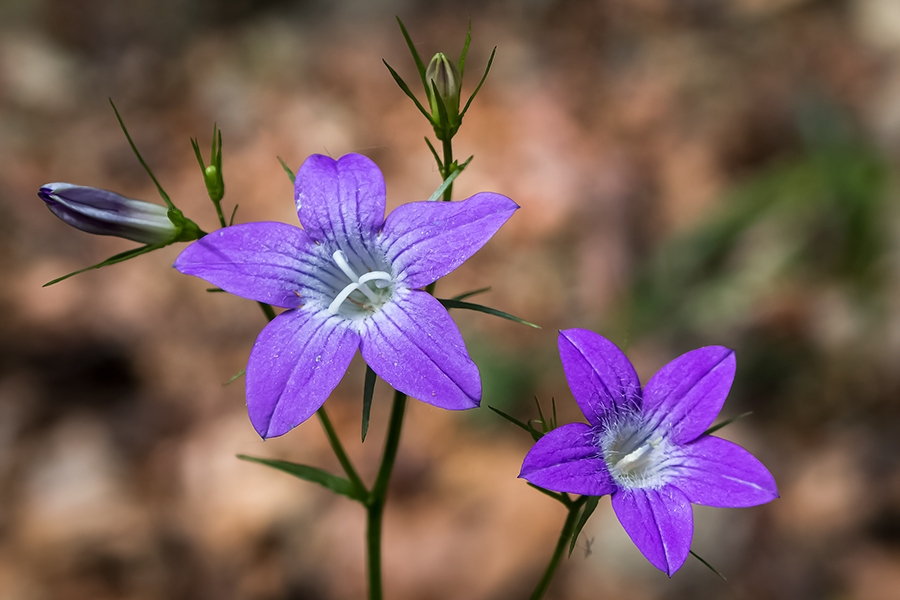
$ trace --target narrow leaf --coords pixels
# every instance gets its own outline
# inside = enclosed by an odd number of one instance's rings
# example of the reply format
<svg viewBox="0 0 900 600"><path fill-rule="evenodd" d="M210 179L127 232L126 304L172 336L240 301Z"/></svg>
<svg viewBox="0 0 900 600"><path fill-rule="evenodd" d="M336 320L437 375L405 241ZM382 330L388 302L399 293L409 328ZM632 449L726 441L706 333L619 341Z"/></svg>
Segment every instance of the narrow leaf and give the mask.
<svg viewBox="0 0 900 600"><path fill-rule="evenodd" d="M281 158L282 157L277 157L277 158L284 170L288 175L291 182L293 185L295 182L295 174L286 164Z"/></svg>
<svg viewBox="0 0 900 600"><path fill-rule="evenodd" d="M537 408L542 429L542 433L546 434L549 430L548 425L546 421L541 408L540 403L536 396L534 397Z"/></svg>
<svg viewBox="0 0 900 600"><path fill-rule="evenodd" d="M443 173L444 171L444 166L442 161L438 155L434 147L430 141L427 136L424 139L437 163L440 172Z"/></svg>
<svg viewBox="0 0 900 600"><path fill-rule="evenodd" d="M402 32L404 38L414 59L424 87L425 85L425 78L426 68L417 51L405 27L398 16L397 20Z"/></svg>
<svg viewBox="0 0 900 600"><path fill-rule="evenodd" d="M578 538L586 523L596 508L599 502L599 497L595 496L591 496L587 500L578 522L573 533L569 549L569 556L571 556Z"/></svg>
<svg viewBox="0 0 900 600"><path fill-rule="evenodd" d="M367 364L364 386L362 421L362 425L361 436L363 444L366 438L368 429L371 405L373 397L376 380L376 374Z"/></svg>
<svg viewBox="0 0 900 600"><path fill-rule="evenodd" d="M478 85L472 94L469 98L463 110L460 115L460 119L465 115L472 101L480 90L487 76L492 64L496 50L495 46L490 57L485 71Z"/></svg>
<svg viewBox="0 0 900 600"><path fill-rule="evenodd" d="M193 149L194 149L195 155L201 168L201 170L205 175L205 169L206 167L202 158L201 152L200 152L198 140L190 137L191 144Z"/></svg>
<svg viewBox="0 0 900 600"><path fill-rule="evenodd" d="M530 422L524 423L496 408L491 406L487 406L493 411L516 425L532 435L532 437L535 442L541 438L544 434L533 427Z"/></svg>
<svg viewBox="0 0 900 600"><path fill-rule="evenodd" d="M45 283L42 287L47 287L67 279L73 276L90 270L97 269L124 261L163 247L167 245L165 242L161 244L148 245L126 251L115 255L97 264L77 270L68 274Z"/></svg>
<svg viewBox="0 0 900 600"><path fill-rule="evenodd" d="M531 483L532 482L526 482L529 486L550 497L558 501L567 506L571 505L571 502L568 497L561 493L551 491Z"/></svg>
<svg viewBox="0 0 900 600"><path fill-rule="evenodd" d="M710 564L708 562L698 555L691 549L690 554L693 556L703 564L724 581L728 580Z"/></svg>
<svg viewBox="0 0 900 600"><path fill-rule="evenodd" d="M744 418L753 414L752 411L749 411L728 419L718 424L712 426L701 435L709 435L715 432L724 427Z"/></svg>
<svg viewBox="0 0 900 600"><path fill-rule="evenodd" d="M529 322L508 313L495 309L472 303L464 302L451 299L438 299L443 306L448 309L454 308L471 310L484 313L489 314L520 323L540 330L540 326Z"/></svg>
<svg viewBox="0 0 900 600"><path fill-rule="evenodd" d="M339 477L320 469L306 465L293 463L286 461L260 458L239 454L237 458L247 461L262 464L287 473L304 480L319 484L337 493L357 501L364 502L364 498L358 494L354 486L346 479Z"/></svg>
<svg viewBox="0 0 900 600"><path fill-rule="evenodd" d="M246 369L243 369L234 375L227 381L221 385L226 386L232 383L236 380L243 376L246 372Z"/></svg>
<svg viewBox="0 0 900 600"><path fill-rule="evenodd" d="M137 149L111 97L109 100L122 130L126 137L134 153L156 186L161 196L165 202L168 208L173 209L174 205L166 193Z"/></svg>
<svg viewBox="0 0 900 600"><path fill-rule="evenodd" d="M430 121L432 121L432 117L430 113L426 111L402 78L397 73L387 62L382 60L389 70L394 79L403 91L415 104L422 114ZM423 79L423 85L424 83L424 77Z"/></svg>
<svg viewBox="0 0 900 600"><path fill-rule="evenodd" d="M458 65L460 74L460 81L462 81L464 73L464 69L465 61L468 49L470 44L471 38L471 19L469 19L468 30Z"/></svg>
<svg viewBox="0 0 900 600"><path fill-rule="evenodd" d="M234 208L229 222L229 226L233 225L236 214L238 207L237 203Z"/></svg>
<svg viewBox="0 0 900 600"><path fill-rule="evenodd" d="M431 86L432 92L438 111L438 121L445 130L449 129L451 126L449 119L449 114L443 100L437 89L436 82L432 79Z"/></svg>
<svg viewBox="0 0 900 600"><path fill-rule="evenodd" d="M458 166L454 172L448 177L442 183L435 191L427 201L435 201L439 200L445 191L468 165L474 157L470 156L465 162Z"/></svg>
<svg viewBox="0 0 900 600"><path fill-rule="evenodd" d="M467 292L453 297L452 300L460 301L478 294L484 293L491 290L491 287L485 287L479 289Z"/></svg>

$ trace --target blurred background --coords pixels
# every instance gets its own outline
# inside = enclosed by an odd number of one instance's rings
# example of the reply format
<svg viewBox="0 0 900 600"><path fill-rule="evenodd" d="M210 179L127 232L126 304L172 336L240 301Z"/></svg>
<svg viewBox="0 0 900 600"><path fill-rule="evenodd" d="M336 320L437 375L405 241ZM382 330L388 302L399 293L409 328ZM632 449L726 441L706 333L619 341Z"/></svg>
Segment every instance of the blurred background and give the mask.
<svg viewBox="0 0 900 600"><path fill-rule="evenodd" d="M0 0L0 551L0 598L7 600L197 599L316 600L365 597L362 508L306 482L234 458L239 452L340 470L315 419L281 438L261 442L247 420L242 381L222 385L241 370L264 317L251 301L205 292L206 284L171 270L178 246L43 288L45 282L134 246L70 229L48 212L35 193L44 182L62 181L105 188L136 198L161 202L118 127L108 99L113 98L141 151L176 204L207 231L217 226L189 142L195 136L206 154L214 122L224 131L225 211L239 204L236 221L296 221L291 186L275 156L296 169L310 153L364 152L386 175L389 208L428 197L441 181L423 139L431 129L393 82L381 58L414 84L417 76L394 17L402 17L425 60L438 50L457 58L471 17L473 34L463 95L472 90L495 44L494 68L454 142L457 157L476 156L454 189L457 200L482 190L507 194L523 207L485 249L437 286L442 298L490 285L479 301L539 323L540 331L470 311L453 313L484 379L484 402L527 420L555 400L562 423L581 419L564 379L555 346L558 328L585 327L606 335L626 349L644 382L668 361L700 345L723 344L737 351L739 375L720 419L753 411L719 433L745 446L768 466L779 484L781 499L752 509L695 508L694 549L729 579L722 581L692 557L671 581L650 566L626 537L604 498L546 598L896 599L900 585L900 275L896 171L900 150L900 3L890 0L520 0L481 2L224 0ZM526 598L545 567L565 517L564 508L516 479L531 438L487 409L449 413L411 401L385 518L385 593L396 599ZM359 443L363 363L357 358L327 407L365 480L373 480L390 404L387 385L378 384L368 440Z"/></svg>

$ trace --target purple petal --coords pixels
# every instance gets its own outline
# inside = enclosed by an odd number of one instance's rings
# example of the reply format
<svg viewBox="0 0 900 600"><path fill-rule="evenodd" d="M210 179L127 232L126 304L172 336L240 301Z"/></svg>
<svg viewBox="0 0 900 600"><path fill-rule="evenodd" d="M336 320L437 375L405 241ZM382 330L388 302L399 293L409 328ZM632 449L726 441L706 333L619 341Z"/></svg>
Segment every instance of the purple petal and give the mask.
<svg viewBox="0 0 900 600"><path fill-rule="evenodd" d="M603 422L603 417L607 412L621 410L633 410L641 407L641 391L640 382L631 363L616 345L593 331L581 329L560 330L558 341L560 357L568 383L576 400L584 415L593 426L600 426Z"/></svg>
<svg viewBox="0 0 900 600"><path fill-rule="evenodd" d="M519 477L546 489L562 492L596 496L600 496L611 493L616 490L616 485L610 475L600 450L595 443L595 432L589 425L582 423L572 423L560 427L551 431L538 440L525 457Z"/></svg>
<svg viewBox="0 0 900 600"><path fill-rule="evenodd" d="M719 346L710 346L688 352L664 366L644 387L644 409L649 424L659 430L670 431L671 440L678 444L692 441L706 430L719 413L733 382L736 366L735 356L732 350Z"/></svg>
<svg viewBox="0 0 900 600"><path fill-rule="evenodd" d="M478 407L481 396L481 382L477 367L470 358L459 330L447 311L435 298L425 292L397 289L393 299L378 312L363 322L361 353L366 362L380 377L397 390L425 402L444 409L457 410Z"/></svg>
<svg viewBox="0 0 900 600"><path fill-rule="evenodd" d="M175 261L174 267L182 273L199 277L235 295L285 308L294 308L305 303L300 296L303 260L313 258L312 249L315 244L304 231L297 227L277 222L257 222L238 225L221 229L209 234L185 248Z"/></svg>
<svg viewBox="0 0 900 600"><path fill-rule="evenodd" d="M394 210L386 219L383 234L386 255L398 274L398 278L409 288L423 287L452 272L482 247L510 217L520 207L507 197L492 193L480 193L460 202L415 202L403 205Z"/></svg>
<svg viewBox="0 0 900 600"><path fill-rule="evenodd" d="M612 505L616 515L623 527L642 554L656 567L671 577L683 564L689 554L693 531L693 518L691 505L683 493L673 486L665 486L658 489L643 489L635 488L618 492L612 495Z"/></svg>
<svg viewBox="0 0 900 600"><path fill-rule="evenodd" d="M282 313L266 326L259 335L250 354L246 375L246 396L250 419L255 429L264 439L285 434L314 414L338 384L346 371L359 345L359 336L348 328L344 320L321 311L316 312L303 308Z"/></svg>
<svg viewBox="0 0 900 600"><path fill-rule="evenodd" d="M764 465L745 449L729 441L712 436L702 436L693 442L681 447L683 454L677 465L672 465L668 472L674 475L667 481L683 491L691 503L717 507L748 507L766 503L778 497L775 481Z"/></svg>
<svg viewBox="0 0 900 600"><path fill-rule="evenodd" d="M386 193L384 180L381 172L371 160L359 154L348 154L336 161L327 156L315 155L309 156L298 171L295 180L295 199L300 222L311 238L319 242L327 241L335 243L346 252L356 255L368 254L368 250L362 246L362 239L374 238L383 225Z"/></svg>

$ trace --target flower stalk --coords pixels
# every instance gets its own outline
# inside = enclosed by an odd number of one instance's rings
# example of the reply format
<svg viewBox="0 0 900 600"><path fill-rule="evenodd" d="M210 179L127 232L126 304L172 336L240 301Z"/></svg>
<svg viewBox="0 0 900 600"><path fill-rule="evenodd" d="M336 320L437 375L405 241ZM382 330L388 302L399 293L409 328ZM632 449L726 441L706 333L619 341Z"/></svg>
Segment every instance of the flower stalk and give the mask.
<svg viewBox="0 0 900 600"><path fill-rule="evenodd" d="M548 565L532 594L529 600L539 600L547 590L554 575L567 545L575 534L580 510L587 500L588 496L582 496L575 500L571 500L567 494L563 494L559 497L555 497L567 507L568 513L557 543Z"/></svg>

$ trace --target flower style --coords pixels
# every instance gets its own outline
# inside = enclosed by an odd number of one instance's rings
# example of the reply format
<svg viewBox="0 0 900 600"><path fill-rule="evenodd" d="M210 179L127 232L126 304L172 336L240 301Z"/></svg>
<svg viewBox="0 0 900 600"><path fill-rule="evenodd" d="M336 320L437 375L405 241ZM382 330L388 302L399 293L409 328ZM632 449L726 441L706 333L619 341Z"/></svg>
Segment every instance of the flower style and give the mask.
<svg viewBox="0 0 900 600"><path fill-rule="evenodd" d="M682 565L689 553L693 530L691 503L717 507L747 507L765 503L779 497L773 477L757 459L737 444L703 433L717 416L730 389L737 366L733 351L723 347L711 346L688 352L662 368L643 388L628 358L610 341L589 330L573 329L559 332L559 352L569 386L588 423L565 424L542 437L525 457L520 476L534 484L551 490L594 496L609 494L618 519L636 546L653 565L671 577Z"/></svg>
<svg viewBox="0 0 900 600"><path fill-rule="evenodd" d="M98 235L111 235L146 244L160 244L172 241L179 236L179 230L168 216L169 211L166 207L151 203L127 198L113 192L101 189L64 183L48 183L41 187L38 194L54 214L69 225L86 232ZM189 239L197 239L197 235Z"/></svg>
<svg viewBox="0 0 900 600"><path fill-rule="evenodd" d="M350 153L336 161L320 154L308 157L294 179L296 205L302 228L275 222L248 223L217 230L185 248L174 264L180 272L199 277L233 294L288 309L268 324L259 335L250 354L246 374L246 395L250 420L263 438L282 435L310 417L323 403L340 381L358 347L366 363L384 380L399 391L439 407L454 410L477 407L481 396L480 374L467 352L462 336L446 309L432 296L420 289L454 270L482 247L519 207L509 197L483 192L461 202L414 202L401 206L385 218L385 183L379 168L365 156Z"/></svg>

